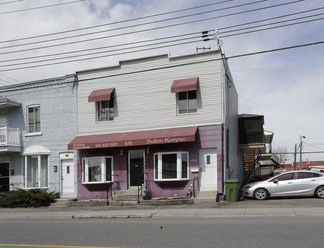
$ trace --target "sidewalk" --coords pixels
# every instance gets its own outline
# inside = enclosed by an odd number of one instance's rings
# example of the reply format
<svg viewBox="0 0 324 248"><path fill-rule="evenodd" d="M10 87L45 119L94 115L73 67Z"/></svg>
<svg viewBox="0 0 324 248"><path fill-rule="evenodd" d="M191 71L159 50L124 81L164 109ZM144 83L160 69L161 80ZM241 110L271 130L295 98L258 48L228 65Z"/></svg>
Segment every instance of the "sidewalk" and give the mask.
<svg viewBox="0 0 324 248"><path fill-rule="evenodd" d="M127 207L128 206L112 207L108 206L102 207L59 207L16 209L0 209L0 220L17 219L15 220L30 219L82 219L101 218L105 219L114 218L195 218L199 217L204 218L244 217L261 216L324 216L324 207L305 207L301 206L293 207L289 206L281 207L283 206L273 207L270 203L269 207L240 207L234 203L225 203L222 207L220 202L219 204L205 205L196 204L192 205L173 206L163 207L144 207L139 206Z"/></svg>

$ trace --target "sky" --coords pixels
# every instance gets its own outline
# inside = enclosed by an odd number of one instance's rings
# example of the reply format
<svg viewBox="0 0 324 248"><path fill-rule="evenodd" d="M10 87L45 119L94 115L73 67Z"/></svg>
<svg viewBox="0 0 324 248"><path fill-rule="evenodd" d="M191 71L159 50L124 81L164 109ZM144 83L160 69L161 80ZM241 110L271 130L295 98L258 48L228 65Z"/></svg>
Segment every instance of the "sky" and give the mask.
<svg viewBox="0 0 324 248"><path fill-rule="evenodd" d="M218 49L220 44L226 55L239 97L239 113L264 115L265 120L264 129L274 133L272 151L294 152L295 144L299 145L303 135L303 161L324 160L324 117L322 108L324 107L324 18L324 0L95 0L0 0L0 86L62 76L86 69L116 65L118 61L160 54L169 54L173 56L195 53L197 48ZM200 36L204 30L209 30L211 40L204 42ZM293 154L286 157L289 163L293 161ZM215 30L217 30L219 40L215 39ZM160 43L173 40L179 41L171 43ZM249 56L230 57L257 53ZM93 55L81 56L86 53L94 53ZM251 32L259 29L266 29L258 32ZM147 46L152 43L159 43L154 46ZM96 59L85 59L93 56ZM290 48L301 45L306 46Z"/></svg>

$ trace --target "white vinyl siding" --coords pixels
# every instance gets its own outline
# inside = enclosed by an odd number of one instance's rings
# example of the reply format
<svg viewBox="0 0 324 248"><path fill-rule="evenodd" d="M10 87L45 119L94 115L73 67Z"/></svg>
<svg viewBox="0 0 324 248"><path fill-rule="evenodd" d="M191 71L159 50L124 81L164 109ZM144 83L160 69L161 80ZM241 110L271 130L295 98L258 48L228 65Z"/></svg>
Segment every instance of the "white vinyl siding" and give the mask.
<svg viewBox="0 0 324 248"><path fill-rule="evenodd" d="M150 58L121 62L121 67L114 67L78 72L79 83L78 94L78 135L102 133L123 132L135 130L160 129L165 128L186 126L219 124L223 123L223 109L222 80L223 64L221 60L216 59L220 57L218 52L211 52L173 58L165 56L159 56ZM199 77L199 85L197 91L197 112L184 115L177 115L177 97L175 93L171 93L171 86L174 80L191 77ZM115 95L117 101L114 121L110 123L100 122L96 122L95 103L87 100L88 96L94 89L112 87L116 88ZM164 69L155 69L164 67Z"/></svg>

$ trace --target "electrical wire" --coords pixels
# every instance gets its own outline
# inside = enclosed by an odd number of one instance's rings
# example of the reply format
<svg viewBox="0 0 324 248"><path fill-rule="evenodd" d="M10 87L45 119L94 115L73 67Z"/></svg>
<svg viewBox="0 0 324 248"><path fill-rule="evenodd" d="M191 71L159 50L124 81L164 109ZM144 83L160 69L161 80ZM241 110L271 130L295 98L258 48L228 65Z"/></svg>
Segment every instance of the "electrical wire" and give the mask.
<svg viewBox="0 0 324 248"><path fill-rule="evenodd" d="M232 1L234 0L227 0L223 1L214 3L196 6L194 7L177 10L151 15L129 19L125 20L108 23L91 26L87 27L74 29L46 34L26 37L15 39L3 41L0 41L0 43L6 43L19 41L44 37L68 33L73 32L86 30L101 27L119 24L128 22L132 22L149 18L161 16L171 14L182 12L195 9L216 5Z"/></svg>
<svg viewBox="0 0 324 248"><path fill-rule="evenodd" d="M48 56L56 56L60 54L43 55L37 57L39 58L42 57L46 57L47 59L35 61L20 63L1 65L0 66L1 67L7 67L27 64L31 64L44 62L51 61L66 59L77 57L79 58L81 57L98 54L115 52L117 51L128 50L136 48L140 48L148 46L152 46L157 45L186 40L189 40L195 38L199 38L199 36L192 36L194 37L189 37L181 39L155 43L146 45L134 46L134 44L142 43L141 42L141 41L135 42L122 44L118 45L121 46L132 45L132 47L116 49L116 48L117 47L113 45L111 46L105 47L105 49L110 48L115 48L113 51L103 51L71 56L49 59ZM5 62L29 59L35 59L35 57L28 57L30 58L11 59L3 61L0 61L0 63L4 63ZM285 22L283 21L279 22L278 22L260 25L252 27L249 28L252 28L267 25L272 25L278 23ZM261 31L268 30L269 28L268 29L256 30L247 32L243 32L245 33ZM292 21L297 19L308 18L309 16L305 17L297 18L294 19L288 20L285 21ZM275 27L271 27L271 29L274 28L284 27L288 25L282 25ZM297 22L299 23L287 24L290 25L294 25L298 24L305 23L305 22ZM104 48L102 47L100 48L94 48L89 50L98 50L98 49L102 50ZM312 20L308 20L307 22L312 21L320 20L324 19L324 18L319 18L321 19ZM81 50L77 50L79 51L73 51L73 53L80 52L85 52ZM62 53L59 55L65 54L69 54L72 52L68 52L64 53ZM161 40L164 38L159 38L157 39L153 39L156 40ZM190 34L185 34L182 36L186 36ZM163 39L168 39L171 37L167 37ZM316 15L311 15L314 16L320 15L318 14ZM214 34L208 34L212 36ZM227 36L221 36L222 38ZM177 36L171 36L174 37L179 37ZM149 42L147 41L142 41L143 42ZM116 55L121 55L119 54L113 54ZM233 30L236 31L238 30ZM234 34L237 35L239 34Z"/></svg>
<svg viewBox="0 0 324 248"><path fill-rule="evenodd" d="M250 22L242 23L225 27L219 28L218 29L219 31L225 29L233 28L237 27L244 26L257 23L262 22L268 21L276 19L283 18L296 15L302 14L306 13L320 10L324 9L324 7L318 7L320 8L316 8L303 11L297 12L292 13L279 16L263 19Z"/></svg>
<svg viewBox="0 0 324 248"><path fill-rule="evenodd" d="M124 35L134 34L151 31L155 31L161 29L169 28L177 26L184 25L201 22L207 21L220 18L226 17L258 11L259 11L271 8L280 7L289 4L297 3L304 0L295 0L297 1L293 1L279 4L270 6L253 9L244 11L237 12L214 17L207 18L196 20L179 23L172 24L158 27L151 28L140 30L133 31L125 33L121 33L107 36L100 37L89 39L75 41L62 43L44 46L40 46L32 48L27 48L19 50L11 51L0 53L1 54L11 54L13 53L29 51L42 49L55 47L68 45L81 43L86 42L112 38L117 37L126 36ZM19 45L15 45L4 47L0 47L0 49L11 48L18 46L20 46L23 44L17 44ZM37 43L35 43L31 43L28 45L33 45ZM125 26L127 27L122 27L125 28L129 28L129 26ZM122 28L118 28L118 30L120 29ZM251 4L253 3L248 3ZM60 40L62 39L61 37Z"/></svg>
<svg viewBox="0 0 324 248"><path fill-rule="evenodd" d="M198 34L198 32L196 33L189 33L180 35L180 34L175 36L163 37L158 38L149 40L144 40L140 41L121 44L95 48L89 49L78 50L60 53L42 55L38 56L29 57L12 59L4 60L0 61L0 63L31 59L47 57L63 55L68 54L78 53L87 51L100 50L110 48L114 48L122 46L133 45L141 43L145 43L154 41L159 40L171 39L172 38L187 36L191 35ZM318 14L302 17L270 23L249 27L242 29L231 30L223 32L221 32L221 34L240 31L242 30L271 25L303 19L316 16L323 15L324 13L319 13L321 14ZM282 18L283 16L277 16L279 17L275 17L261 20L252 22L248 22L248 23L249 24L259 22L264 22L262 21L278 18ZM318 18L320 19L307 20L309 21L290 24L287 25L292 25L303 24L307 22L314 21L322 20L324 18ZM279 25L281 26L271 27L270 29L274 28L285 27L285 25ZM232 26L230 27L239 26L245 26L247 23ZM261 30L254 30L253 32L263 31L269 29L263 29ZM228 27L224 27L226 28L219 28L218 30L228 29ZM303 11L303 13L308 12L314 10L309 10L307 11ZM301 13L299 12L300 13L290 14L289 13L289 16ZM215 31L213 30L208 30L210 36L210 32ZM315 9L323 9L324 7L320 8ZM151 45L157 45L155 44L148 44ZM221 36L223 38L227 36ZM82 56L86 56L84 55L79 55ZM284 15L284 16L288 16L288 15ZM238 35L240 34L236 34L234 35ZM130 48L126 48L124 49L128 49ZM87 55L91 55L93 54L89 54ZM197 38L199 37L194 37ZM174 41L169 41L172 42ZM60 58L63 59L65 58Z"/></svg>
<svg viewBox="0 0 324 248"><path fill-rule="evenodd" d="M124 43L116 45L112 45L100 47L91 48L79 50L75 50L66 52L56 53L28 57L20 58L9 59L0 61L0 63L17 61L33 59L40 58L56 56L70 54L85 52L90 51L101 50L105 49L112 48L134 45L142 43L145 43L157 41L166 40L174 38L184 37L188 36L201 34L201 32L196 32L192 33L181 34L170 36L164 37L160 37L153 39L149 39L132 42ZM208 32L209 35L211 32L215 32L215 30L207 30L204 32ZM150 45L152 44L147 44Z"/></svg>
<svg viewBox="0 0 324 248"><path fill-rule="evenodd" d="M103 30L89 33L85 34L79 34L71 36L55 38L53 39L38 41L27 43L13 45L0 47L0 49L4 49L17 47L24 46L39 44L43 43L56 41L60 41L64 38L65 39L69 39L74 38L103 33L121 30L122 29L126 29L138 27L146 25L150 25L163 22L167 22L171 21L185 18L199 15L203 15L207 13L216 12L246 6L263 2L268 0L259 0L257 1L248 3L234 6L227 7L219 9L206 11L183 16L170 18L154 21L143 23L129 25L121 27L119 27L107 30ZM57 46L69 44L73 44L82 42L86 42L101 39L105 39L123 35L126 35L130 33L123 33L125 34L121 34L109 36L97 37L97 38L81 40L73 42L67 42L54 45ZM152 31L153 30L169 27L168 25L166 26L158 27L149 29L144 31ZM174 25L170 25L170 28L171 27L180 25L182 24L178 24ZM136 33L143 32L143 31L135 31L137 32L130 32L132 33Z"/></svg>
<svg viewBox="0 0 324 248"><path fill-rule="evenodd" d="M226 35L222 36L220 34L220 38L226 38L239 35L248 34L256 32L264 31L273 29L285 27L301 24L303 24L315 21L319 21L324 19L324 16L323 18L319 18L305 21L301 22L294 23L282 25L277 26L273 27L266 28L255 30L242 32L240 33ZM274 25L272 24L265 24L264 26L270 25ZM250 27L253 28L255 27Z"/></svg>
<svg viewBox="0 0 324 248"><path fill-rule="evenodd" d="M0 5L2 5L14 3L23 1L25 0L17 0L13 1L0 3Z"/></svg>
<svg viewBox="0 0 324 248"><path fill-rule="evenodd" d="M7 14L15 13L20 12L34 10L38 9L54 7L64 5L80 2L85 1L87 0L75 0L75 1L59 3L50 5L36 7L23 9L10 11L2 12L0 12L0 15Z"/></svg>

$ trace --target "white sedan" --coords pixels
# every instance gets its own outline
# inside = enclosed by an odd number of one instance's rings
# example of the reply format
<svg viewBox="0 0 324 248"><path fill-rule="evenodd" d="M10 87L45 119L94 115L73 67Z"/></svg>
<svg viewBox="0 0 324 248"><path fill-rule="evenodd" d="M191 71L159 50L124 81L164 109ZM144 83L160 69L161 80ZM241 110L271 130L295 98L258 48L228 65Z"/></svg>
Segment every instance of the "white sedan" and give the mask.
<svg viewBox="0 0 324 248"><path fill-rule="evenodd" d="M301 171L295 171L283 173L277 176L271 178L267 180L258 182L251 183L243 186L242 191L243 196L248 197L252 197L258 200L264 200L270 197L295 196L315 196L324 199L324 174L320 172L299 170Z"/></svg>

